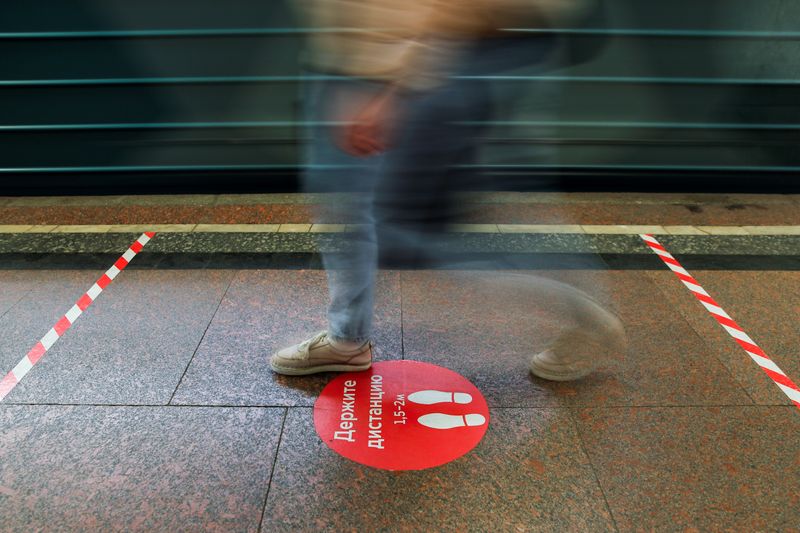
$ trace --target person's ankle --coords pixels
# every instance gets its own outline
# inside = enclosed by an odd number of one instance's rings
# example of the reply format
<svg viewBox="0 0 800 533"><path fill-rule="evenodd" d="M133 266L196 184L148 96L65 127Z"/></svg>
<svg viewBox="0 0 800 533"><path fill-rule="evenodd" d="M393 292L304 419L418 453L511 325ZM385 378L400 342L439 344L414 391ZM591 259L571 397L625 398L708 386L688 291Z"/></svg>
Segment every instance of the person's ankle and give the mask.
<svg viewBox="0 0 800 533"><path fill-rule="evenodd" d="M343 352L351 352L356 351L364 347L369 341L364 339L344 339L333 336L329 336L329 338L331 345L335 350Z"/></svg>

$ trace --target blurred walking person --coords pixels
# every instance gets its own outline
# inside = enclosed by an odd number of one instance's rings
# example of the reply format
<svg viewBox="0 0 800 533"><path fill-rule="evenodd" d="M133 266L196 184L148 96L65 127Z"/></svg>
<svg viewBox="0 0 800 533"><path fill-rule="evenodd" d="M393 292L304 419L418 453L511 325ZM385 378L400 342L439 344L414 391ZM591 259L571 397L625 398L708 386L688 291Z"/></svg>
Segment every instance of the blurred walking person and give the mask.
<svg viewBox="0 0 800 533"><path fill-rule="evenodd" d="M559 41L551 35L528 36L501 32L504 27L557 27L587 12L589 0L468 0L453 2L433 0L307 0L300 2L316 29L311 38L310 77L304 100L310 137L304 179L307 192L346 192L325 204L317 215L320 221L347 222L353 228L343 249L322 253L329 281L328 329L298 344L274 353L269 363L276 373L300 376L319 372L366 370L372 365L373 346L370 342L379 247L401 257L417 256L425 264L441 254L436 243L455 214L454 183L471 179L463 170L475 162L482 125L491 115L492 101L489 87L481 77L516 68L544 64L558 49ZM576 349L573 340L590 347L592 338L622 335L618 320L581 292L565 285L533 284L541 294L556 294L570 301L580 327L558 340L551 349L532 358L531 371L545 379L574 380L592 369L590 358ZM589 337L576 332L595 331Z"/></svg>

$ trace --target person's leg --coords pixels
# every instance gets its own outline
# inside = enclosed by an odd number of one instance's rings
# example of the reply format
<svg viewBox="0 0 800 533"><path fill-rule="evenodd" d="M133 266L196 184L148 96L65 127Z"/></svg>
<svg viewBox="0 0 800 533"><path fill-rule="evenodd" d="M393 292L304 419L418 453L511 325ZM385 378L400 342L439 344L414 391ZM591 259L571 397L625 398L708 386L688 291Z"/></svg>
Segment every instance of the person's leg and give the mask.
<svg viewBox="0 0 800 533"><path fill-rule="evenodd" d="M327 273L330 298L328 313L329 333L335 342L361 345L368 341L371 335L377 263L377 247L374 224L363 216L355 230L348 234L345 249L340 252L323 252L323 263ZM354 208L371 212L371 205L359 206Z"/></svg>
<svg viewBox="0 0 800 533"><path fill-rule="evenodd" d="M412 108L409 120L395 150L388 156L385 177L379 192L379 206L389 232L405 246L427 250L426 263L433 263L464 283L480 285L477 290L486 290L486 302L497 302L500 312L508 305L498 294L517 300L521 309L531 305L538 305L545 309L560 307L564 312L564 328L550 348L531 357L530 369L533 374L544 379L563 381L578 379L592 371L602 354L619 354L625 352L626 336L620 320L597 301L599 285L592 286L593 297L574 286L529 272L531 259L512 254L482 254L483 260L466 264L450 256L430 234L439 225L429 223L433 217L440 216L445 220L455 214L451 208L454 189L462 187L472 175L461 166L475 156L482 131L479 125L491 119L493 98L502 93L506 106L513 94L504 90L493 93L484 77L500 70L531 66L546 59L553 42L528 39L495 41L479 44L466 62L462 76L421 98ZM605 269L599 257L590 254L583 258L583 267L593 271ZM542 334L534 328L530 331L519 331L519 335ZM507 269L528 271L512 273L502 271Z"/></svg>
<svg viewBox="0 0 800 533"><path fill-rule="evenodd" d="M460 53L454 55L455 63L444 68L452 75L441 86L409 98L402 129L395 140L376 192L376 212L381 252L393 258L413 256L412 265L436 263L442 259L439 243L447 226L458 219L467 216L466 206L457 201L455 193L473 188L481 177L477 169L480 140L491 117L494 105L491 81L486 76L517 68L542 63L553 50L553 39L508 39L494 38L456 45L448 42L447 47L461 49Z"/></svg>
<svg viewBox="0 0 800 533"><path fill-rule="evenodd" d="M370 342L377 262L377 247L372 210L372 191L380 170L382 157L362 159L349 156L338 147L335 141L336 129L332 123L339 122L349 106L357 105L378 93L382 85L351 80L317 81L308 87L305 99L309 139L306 152L306 167L304 173L304 188L306 192L330 194L315 214L315 223L347 223L352 230L347 233L320 240L323 263L327 274L330 299L327 330L299 344L277 352L271 359L271 367L278 373L300 375L326 371L349 371L370 368L372 353Z"/></svg>
<svg viewBox="0 0 800 533"><path fill-rule="evenodd" d="M386 156L385 166L376 190L375 207L381 253L407 266L424 266L436 261L440 251L437 244L460 208L453 200L453 193L470 172L464 168L475 163L477 137L482 128L479 120L469 120L485 114L489 101L484 85L478 81L451 82L425 93L410 97L405 109L402 131L399 132L392 149Z"/></svg>
<svg viewBox="0 0 800 533"><path fill-rule="evenodd" d="M373 191L380 172L383 156L359 158L348 155L337 146L335 141L336 129L326 123L339 121L342 115L349 116L349 109L371 99L384 88L381 84L350 80L325 83L311 99L309 122L312 128L308 154L309 167L306 173L306 189L311 192L334 192L336 197L322 205L317 216L329 220L347 223L349 229L339 250L322 250L323 263L328 276L330 303L328 311L329 334L336 341L363 345L371 335L377 260L377 246L373 213Z"/></svg>

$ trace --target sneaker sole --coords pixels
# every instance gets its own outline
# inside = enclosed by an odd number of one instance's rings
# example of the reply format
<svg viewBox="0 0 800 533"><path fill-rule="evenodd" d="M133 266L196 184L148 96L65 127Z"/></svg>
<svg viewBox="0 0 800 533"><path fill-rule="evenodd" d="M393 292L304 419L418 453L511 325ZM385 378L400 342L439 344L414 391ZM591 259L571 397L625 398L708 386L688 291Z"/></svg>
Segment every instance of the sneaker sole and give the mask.
<svg viewBox="0 0 800 533"><path fill-rule="evenodd" d="M550 366L542 366L537 360L537 356L533 356L530 361L529 367L529 371L535 376L546 380L562 382L578 380L592 373L594 369L592 366L586 367L578 370L572 369L562 371L558 371L558 367Z"/></svg>
<svg viewBox="0 0 800 533"><path fill-rule="evenodd" d="M531 366L530 371L533 375L539 378L551 381L563 382L570 381L574 381L585 377L591 373L591 370L571 373L566 372L564 373L558 373L547 369L543 369Z"/></svg>
<svg viewBox="0 0 800 533"><path fill-rule="evenodd" d="M332 364L326 365L321 365L305 368L300 368L282 367L270 362L271 369L278 374L294 376L308 375L317 373L330 372L356 372L368 370L372 365L372 363L361 365Z"/></svg>

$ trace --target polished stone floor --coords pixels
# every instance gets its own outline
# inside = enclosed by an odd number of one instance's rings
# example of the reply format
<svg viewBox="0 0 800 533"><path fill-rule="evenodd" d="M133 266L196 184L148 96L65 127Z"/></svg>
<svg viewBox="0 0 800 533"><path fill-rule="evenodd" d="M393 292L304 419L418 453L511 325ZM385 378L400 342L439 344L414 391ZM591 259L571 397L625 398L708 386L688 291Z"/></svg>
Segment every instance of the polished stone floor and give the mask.
<svg viewBox="0 0 800 533"><path fill-rule="evenodd" d="M312 418L313 403L332 375L294 378L272 375L266 359L273 349L298 341L324 327L328 289L313 243L289 240L274 248L251 239L278 228L240 229L195 247L190 228L157 235L0 404L0 531L800 531L800 412L653 254L622 226L663 224L685 227L782 227L765 236L754 229L665 235L663 241L715 299L796 383L800 377L800 272L797 199L793 197L670 197L638 203L621 196L528 197L497 193L488 204L512 204L511 211L496 210L491 223L538 225L515 233L529 240L502 241L501 251L524 256L528 268L503 273L472 269L384 268L379 274L375 319L377 358L427 361L459 372L479 388L490 406L491 421L485 438L472 452L444 466L422 471L389 472L369 468L334 454L317 436ZM136 233L82 232L80 227L95 224L305 224L306 213L273 211L272 204L301 209L310 200L292 197L187 197L56 199L0 199L0 223L9 227L0 243L0 375L6 374L136 238ZM546 346L566 324L558 308L527 289L545 280L560 281L600 295L628 328L629 346L625 354L606 354L594 374L577 382L556 384L530 376L526 359ZM607 227L594 242L572 241L563 236L587 234L561 227L541 209L561 206L586 213L577 224ZM129 202L145 209L186 208L182 216L95 218ZM247 216L197 218L193 208L234 205ZM31 226L79 226L44 240L25 239ZM491 253L503 232L481 231L482 246ZM28 219L17 215L35 207Z"/></svg>

